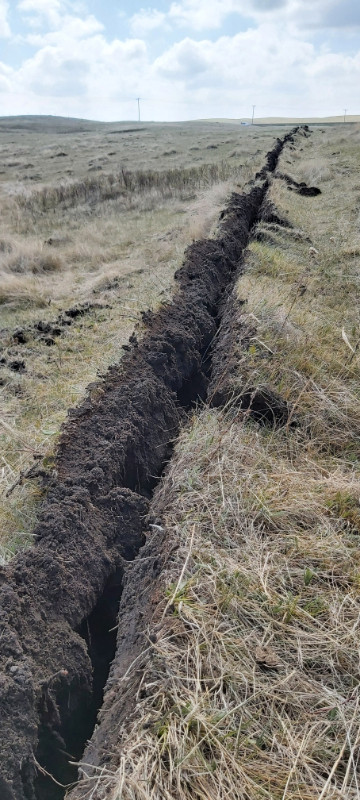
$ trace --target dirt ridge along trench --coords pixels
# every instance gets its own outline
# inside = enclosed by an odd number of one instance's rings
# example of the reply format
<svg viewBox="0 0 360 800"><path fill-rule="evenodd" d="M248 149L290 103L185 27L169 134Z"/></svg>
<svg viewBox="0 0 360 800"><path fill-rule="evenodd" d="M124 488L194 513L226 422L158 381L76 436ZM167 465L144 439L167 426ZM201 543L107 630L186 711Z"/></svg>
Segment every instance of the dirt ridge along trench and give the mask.
<svg viewBox="0 0 360 800"><path fill-rule="evenodd" d="M119 366L111 368L78 409L71 413L63 431L56 462L57 478L46 499L34 535L36 545L0 571L1 652L0 657L0 747L2 755L0 790L1 800L36 800L63 796L63 789L49 779L45 771L51 772L60 784L75 777L68 767L69 760L80 757L85 741L91 736L111 660L115 652L115 639L104 644L96 611L102 606L108 621L116 619L126 564L133 560L145 542L145 521L150 494L170 455L172 439L177 435L185 412L197 397L205 396L209 369L205 359L219 323L218 312L224 292L230 287L268 187L268 180L261 175L246 194L233 194L223 216L217 239L197 241L188 248L183 266L176 274L176 287L173 302L144 317L145 330L140 344L131 336L131 346ZM272 172L285 142L292 141L298 127L275 144L276 158L269 152L266 163ZM136 639L136 615L128 622ZM161 560L151 566L153 580ZM162 546L155 536L151 541L152 548ZM109 664L102 663L105 650Z"/></svg>
<svg viewBox="0 0 360 800"><path fill-rule="evenodd" d="M208 388L207 402L212 407L225 407L230 404L236 406L248 412L252 419L263 425L270 425L271 428L284 426L292 418L292 410L289 404L269 385L254 383L249 379L248 370L248 354L251 343L256 339L257 329L255 324L249 319L244 311L244 302L239 297L235 286L228 299L222 317L217 339L212 352L212 373ZM296 423L296 417L289 423L293 427Z"/></svg>

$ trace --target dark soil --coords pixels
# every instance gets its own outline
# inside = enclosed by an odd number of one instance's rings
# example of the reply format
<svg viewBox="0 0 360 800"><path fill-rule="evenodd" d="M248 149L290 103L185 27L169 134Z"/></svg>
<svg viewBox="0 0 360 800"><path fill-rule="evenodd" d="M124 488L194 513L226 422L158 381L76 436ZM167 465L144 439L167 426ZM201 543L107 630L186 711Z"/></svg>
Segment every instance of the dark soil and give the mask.
<svg viewBox="0 0 360 800"><path fill-rule="evenodd" d="M28 338L25 332L22 328L16 328L13 334L13 339L16 344L23 344L27 343L28 339Z"/></svg>
<svg viewBox="0 0 360 800"><path fill-rule="evenodd" d="M98 310L109 308L109 304L95 303L88 303L79 304L63 311L57 316L56 320L40 320L26 327L19 327L13 330L5 329L0 330L0 342L3 341L3 346L0 350L0 366L5 366L13 371L22 372L26 371L26 363L24 359L24 349L19 350L18 345L29 345L25 350L25 355L27 358L31 355L32 345L34 341L38 342L47 346L53 346L57 337L62 336L69 328L79 318ZM21 357L19 357L21 351Z"/></svg>
<svg viewBox="0 0 360 800"><path fill-rule="evenodd" d="M234 194L224 214L217 239L197 241L187 250L184 264L175 277L177 286L173 302L146 316L140 344L134 335L120 366L111 368L78 409L72 411L63 431L55 465L57 477L43 505L42 515L33 535L37 544L0 571L0 613L2 634L0 660L0 745L3 761L0 780L1 800L54 800L63 796L63 791L45 775L43 769L64 785L77 777L68 762L79 758L93 728L116 643L110 632L116 625L118 604L125 587L118 623L118 644L102 712L105 728L98 729L95 761L106 758L105 739L115 713L130 714L133 697L116 696L115 680L144 646L144 627L151 612L151 600L156 590L155 579L168 556L161 532L150 535L145 521L150 495L167 462L186 411L199 398L205 398L209 379L211 345L218 327L224 299L238 271L251 228L256 222L267 188L267 180L262 180L245 195ZM270 153L267 162L272 170L276 162ZM277 158L283 145L279 140L276 147ZM128 565L140 553L131 571Z"/></svg>
<svg viewBox="0 0 360 800"><path fill-rule="evenodd" d="M281 139L277 139L275 146L267 155L265 164L261 170L255 176L256 179L265 179L268 172L273 172L276 168L279 158L285 144L288 144L294 141L294 135L298 134L302 136L309 136L309 131L307 126L299 126L287 134Z"/></svg>
<svg viewBox="0 0 360 800"><path fill-rule="evenodd" d="M300 185L297 187L295 187L294 191L300 195L309 197L313 197L317 196L321 194L321 190L317 187L313 187L315 186L310 187L306 185ZM287 187L290 189L291 191L291 187Z"/></svg>
<svg viewBox="0 0 360 800"><path fill-rule="evenodd" d="M261 212L259 218L259 222L265 223L271 225L276 225L287 228L293 228L292 224L285 215L281 214L274 204L267 197L262 204Z"/></svg>
<svg viewBox="0 0 360 800"><path fill-rule="evenodd" d="M54 768L55 777L62 782L72 777L58 758L61 750L65 750L65 731L69 725L83 743L92 730L84 730L87 718L93 716L92 679L92 664L86 643L80 634L80 627L98 601L110 576L134 556L143 542L143 518L147 509L146 500L126 490L114 490L99 498L96 507L92 504L90 493L80 487L59 484L49 495L41 520L35 531L38 541L36 547L24 553L7 569L0 572L1 629L2 634L0 692L1 708L1 751L4 761L0 779L0 797L17 799L52 796L35 791L36 771L34 757L43 758L42 766ZM57 753L56 765L53 757L46 761L42 742L53 742L52 750ZM81 756L81 750L70 753L75 758Z"/></svg>
<svg viewBox="0 0 360 800"><path fill-rule="evenodd" d="M276 177L283 180L287 183L287 187L290 191L294 191L298 194L304 196L312 197L317 196L321 194L321 190L317 187L311 186L310 187L304 182L298 182L288 175L283 173L277 173Z"/></svg>
<svg viewBox="0 0 360 800"><path fill-rule="evenodd" d="M7 365L10 369L16 372L25 372L26 368L25 361L20 359L15 359L13 360L8 362Z"/></svg>
<svg viewBox="0 0 360 800"><path fill-rule="evenodd" d="M82 317L93 311L109 308L109 304L103 304L98 302L92 303L87 302L69 308L61 312L55 320L40 320L26 327L19 327L13 330L5 329L0 329L0 338L9 341L9 343L24 344L28 342L30 337L40 339L44 338L44 335L50 335L54 337L60 336L78 317Z"/></svg>
<svg viewBox="0 0 360 800"><path fill-rule="evenodd" d="M147 314L146 329L140 345L134 339L120 366L110 369L105 380L96 387L92 394L96 399L87 398L83 404L72 412L61 440L58 455L58 473L91 488L94 494L114 485L124 486L148 496L170 453L171 441L178 432L182 417L181 408L188 409L199 394L205 397L208 367L206 355L217 329L217 311L223 293L236 270L251 227L255 222L267 186L263 184L253 188L248 195L232 195L218 240L199 240L188 248L184 265L176 275L178 289L173 303L163 306L156 315ZM92 480L92 471L96 463L97 470L97 486ZM79 477L79 462L83 468Z"/></svg>

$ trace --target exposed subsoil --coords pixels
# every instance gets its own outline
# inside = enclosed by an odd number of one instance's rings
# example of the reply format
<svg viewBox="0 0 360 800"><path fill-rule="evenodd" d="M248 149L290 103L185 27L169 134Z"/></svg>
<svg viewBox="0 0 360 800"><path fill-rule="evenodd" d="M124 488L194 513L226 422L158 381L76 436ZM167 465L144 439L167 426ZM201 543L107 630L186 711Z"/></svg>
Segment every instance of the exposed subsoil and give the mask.
<svg viewBox="0 0 360 800"><path fill-rule="evenodd" d="M0 795L3 800L51 800L63 797L61 785L76 780L76 769L68 763L81 757L86 742L91 736L112 660L112 668L98 727L86 755L88 763L103 764L117 743L115 720L133 713L133 694L119 693L119 679L136 656L140 659L146 644L146 628L157 592L156 578L171 554L165 534L147 519L149 498L171 454L173 440L177 436L185 414L199 398L205 400L211 372L211 346L219 326L226 299L241 266L241 257L251 230L258 219L268 185L268 172L274 170L284 143L294 141L295 128L268 154L266 168L247 194L233 194L221 222L217 240L201 240L188 247L183 266L177 273L174 299L157 313L144 315L141 342L133 335L121 365L111 368L78 409L72 411L63 431L56 461L57 477L44 503L40 520L34 531L36 545L0 571L0 611L2 635L0 661L0 749L3 761L0 779Z"/></svg>

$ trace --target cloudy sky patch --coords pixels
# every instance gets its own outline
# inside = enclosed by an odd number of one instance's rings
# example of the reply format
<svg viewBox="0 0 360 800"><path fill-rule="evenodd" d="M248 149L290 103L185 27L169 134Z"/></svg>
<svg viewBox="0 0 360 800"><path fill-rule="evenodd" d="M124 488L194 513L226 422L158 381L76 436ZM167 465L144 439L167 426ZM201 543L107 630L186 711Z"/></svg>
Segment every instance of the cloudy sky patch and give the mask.
<svg viewBox="0 0 360 800"><path fill-rule="evenodd" d="M0 94L2 114L59 114L107 120L136 119L138 96L143 119L174 120L214 117L244 118L251 116L252 104L256 105L256 116L315 116L342 115L344 107L352 114L360 113L360 8L358 0L170 0L152 0L148 3L137 0L33 0L0 0Z"/></svg>

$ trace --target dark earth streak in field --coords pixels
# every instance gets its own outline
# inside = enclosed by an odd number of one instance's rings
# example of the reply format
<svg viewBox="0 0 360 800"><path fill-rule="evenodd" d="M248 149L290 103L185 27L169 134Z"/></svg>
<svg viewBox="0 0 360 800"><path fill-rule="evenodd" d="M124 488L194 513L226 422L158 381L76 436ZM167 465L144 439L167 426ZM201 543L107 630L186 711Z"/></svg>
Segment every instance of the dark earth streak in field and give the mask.
<svg viewBox="0 0 360 800"><path fill-rule="evenodd" d="M80 758L86 740L90 738L110 664L98 663L102 646L110 662L115 652L115 640L96 646L96 635L101 636L101 613L107 621L115 619L122 588L122 575L146 541L145 520L150 495L171 454L172 444L187 411L199 396L205 399L211 366L208 354L220 321L219 314L224 296L239 271L241 257L252 227L256 222L268 187L267 173L274 170L283 145L294 137L296 130L283 138L268 155L265 170L261 172L247 194L234 194L224 214L217 239L197 241L187 249L184 264L175 277L177 284L173 302L162 307L158 313L145 315L145 329L139 344L133 335L130 349L118 367L113 367L77 410L72 412L63 432L56 462L57 477L48 494L35 532L36 545L0 571L0 613L2 634L0 664L0 748L2 755L0 793L2 800L36 800L61 797L64 791L40 772L38 762L61 783L75 778L74 767L69 770L68 759ZM133 607L120 623L119 643L125 640L137 650L139 616L135 595ZM151 590L156 573L141 566L138 578ZM157 539L149 535L146 547L160 548ZM162 553L156 552L158 570Z"/></svg>

